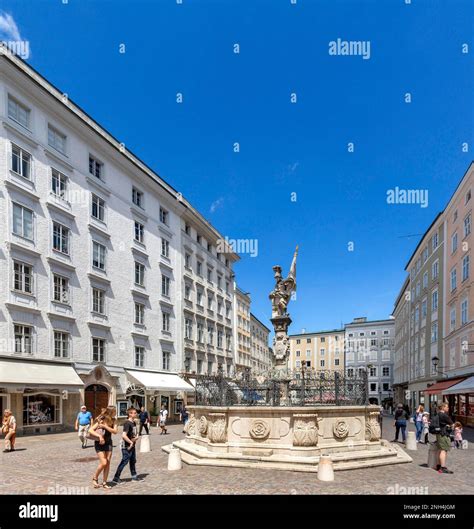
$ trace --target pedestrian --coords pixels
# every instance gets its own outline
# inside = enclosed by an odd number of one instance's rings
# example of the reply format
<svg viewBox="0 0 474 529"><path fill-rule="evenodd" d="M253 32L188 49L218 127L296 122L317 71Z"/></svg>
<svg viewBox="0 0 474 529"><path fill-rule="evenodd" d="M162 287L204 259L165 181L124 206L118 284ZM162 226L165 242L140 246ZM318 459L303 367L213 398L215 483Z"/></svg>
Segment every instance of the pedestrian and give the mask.
<svg viewBox="0 0 474 529"><path fill-rule="evenodd" d="M451 445L450 432L454 423L448 414L449 404L443 402L438 408L439 432L437 435L437 444L439 451L439 462L436 468L439 473L450 474L454 472L447 469L446 464L448 451L451 449Z"/></svg>
<svg viewBox="0 0 474 529"><path fill-rule="evenodd" d="M183 404L180 410L180 419L183 423L183 433L185 433L185 428L189 418L189 414L184 404Z"/></svg>
<svg viewBox="0 0 474 529"><path fill-rule="evenodd" d="M134 407L130 407L127 411L128 418L124 423L121 444L122 458L113 478L112 483L118 485L121 481L120 477L123 470L127 464L129 464L132 478L132 481L142 481L137 475L136 468L136 443L138 439L136 421L137 411Z"/></svg>
<svg viewBox="0 0 474 529"><path fill-rule="evenodd" d="M414 418L415 425L416 429L416 441L420 443L423 430L423 419L424 407L421 403L416 410L413 418Z"/></svg>
<svg viewBox="0 0 474 529"><path fill-rule="evenodd" d="M113 450L112 435L116 434L118 430L116 420L116 407L109 407L103 409L92 426L89 431L90 435L97 438L94 445L99 459L99 464L92 479L94 488L100 488L98 481L101 472L103 476L102 487L106 489L112 488L107 484L107 480L110 469L110 464Z"/></svg>
<svg viewBox="0 0 474 529"><path fill-rule="evenodd" d="M424 443L427 444L429 443L429 433L430 415L426 410L423 414L423 426L422 435L424 438Z"/></svg>
<svg viewBox="0 0 474 529"><path fill-rule="evenodd" d="M16 420L12 413L10 409L5 409L2 421L2 432L5 436L5 447L4 452L12 452L15 450L16 430Z"/></svg>
<svg viewBox="0 0 474 529"><path fill-rule="evenodd" d="M87 447L87 441L89 433L90 426L92 425L93 417L90 411L89 412L84 404L81 409L76 418L75 425L75 430L78 431L78 436L81 441L83 449Z"/></svg>
<svg viewBox="0 0 474 529"><path fill-rule="evenodd" d="M399 433L401 429L402 437L402 442L405 442L406 438L406 429L407 421L409 417L408 413L401 403L397 405L397 409L395 413L395 425L396 431L394 440L391 442L398 442Z"/></svg>
<svg viewBox="0 0 474 529"><path fill-rule="evenodd" d="M168 412L165 405L163 404L159 413L159 425L161 429L160 435L167 434L166 424L168 415Z"/></svg>
<svg viewBox="0 0 474 529"><path fill-rule="evenodd" d="M463 430L462 423L461 423L457 421L453 424L454 437L454 441L456 449L462 448L462 444L463 440L462 435Z"/></svg>
<svg viewBox="0 0 474 529"><path fill-rule="evenodd" d="M149 435L150 416L148 412L143 405L140 409L139 418L140 425L139 430L139 434L137 435L141 436L143 428L145 429L147 435Z"/></svg>

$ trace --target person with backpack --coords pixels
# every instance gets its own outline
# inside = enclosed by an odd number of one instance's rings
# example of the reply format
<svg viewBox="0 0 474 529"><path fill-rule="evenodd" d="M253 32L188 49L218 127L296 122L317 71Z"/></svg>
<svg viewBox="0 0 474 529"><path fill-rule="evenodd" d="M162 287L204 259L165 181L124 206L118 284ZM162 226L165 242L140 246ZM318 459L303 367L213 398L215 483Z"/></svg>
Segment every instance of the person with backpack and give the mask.
<svg viewBox="0 0 474 529"><path fill-rule="evenodd" d="M436 469L440 474L453 474L453 471L447 469L446 464L448 451L451 449L451 444L450 431L452 430L453 422L451 418L449 417L448 412L449 407L447 403L442 403L438 408L438 414L433 417L430 426L430 433L436 433L437 446L439 450L439 462Z"/></svg>
<svg viewBox="0 0 474 529"><path fill-rule="evenodd" d="M406 430L407 422L409 418L409 415L400 402L397 407L395 414L395 425L396 431L394 440L391 442L398 442L399 434L401 429L402 437L402 442L406 442Z"/></svg>

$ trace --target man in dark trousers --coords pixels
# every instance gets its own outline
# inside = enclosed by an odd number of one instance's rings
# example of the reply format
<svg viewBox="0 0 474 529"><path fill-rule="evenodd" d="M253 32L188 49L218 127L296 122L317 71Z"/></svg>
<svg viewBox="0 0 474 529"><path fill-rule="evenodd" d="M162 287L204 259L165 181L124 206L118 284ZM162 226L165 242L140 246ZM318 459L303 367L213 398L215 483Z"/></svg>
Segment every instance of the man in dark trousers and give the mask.
<svg viewBox="0 0 474 529"><path fill-rule="evenodd" d="M453 422L448 413L449 403L442 403L438 409L440 431L437 435L437 446L439 450L439 463L437 466L438 473L452 474L453 472L446 467L447 454L451 447L451 443L450 432L452 428Z"/></svg>
<svg viewBox="0 0 474 529"><path fill-rule="evenodd" d="M142 406L140 410L139 417L140 425L139 430L139 434L137 435L141 436L143 428L145 428L146 434L149 435L149 430L148 426L150 422L150 417L148 411L146 411L144 406Z"/></svg>
<svg viewBox="0 0 474 529"><path fill-rule="evenodd" d="M128 419L124 423L121 443L122 459L115 473L112 483L117 485L121 482L120 477L123 470L127 464L129 464L132 478L132 481L142 481L137 475L136 468L136 449L135 444L138 439L136 422L137 412L135 408L132 407L127 410Z"/></svg>

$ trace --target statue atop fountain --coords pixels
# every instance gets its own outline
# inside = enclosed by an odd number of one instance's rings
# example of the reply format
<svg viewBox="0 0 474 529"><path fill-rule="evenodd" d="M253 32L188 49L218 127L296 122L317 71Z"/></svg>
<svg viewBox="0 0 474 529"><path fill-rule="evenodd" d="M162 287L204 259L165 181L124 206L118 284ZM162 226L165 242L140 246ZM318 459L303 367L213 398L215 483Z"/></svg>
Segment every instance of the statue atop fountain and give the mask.
<svg viewBox="0 0 474 529"><path fill-rule="evenodd" d="M293 292L296 291L296 262L298 251L297 245L293 258L288 275L284 280L281 267L277 265L273 267L276 284L269 296L272 303L272 316L271 321L274 328L275 335L273 341L274 366L276 371L282 374L287 368L287 364L290 348L288 334L288 328L292 321L287 311L287 308Z"/></svg>

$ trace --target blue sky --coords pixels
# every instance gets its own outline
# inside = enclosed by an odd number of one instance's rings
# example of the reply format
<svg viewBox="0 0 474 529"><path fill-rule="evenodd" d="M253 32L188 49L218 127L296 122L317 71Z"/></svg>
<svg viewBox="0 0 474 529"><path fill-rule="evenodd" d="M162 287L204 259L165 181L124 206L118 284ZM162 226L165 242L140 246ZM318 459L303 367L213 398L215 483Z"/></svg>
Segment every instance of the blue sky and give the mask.
<svg viewBox="0 0 474 529"><path fill-rule="evenodd" d="M272 265L281 264L286 274L296 244L300 244L297 299L289 304L293 322L292 331L334 328L362 314L374 319L388 317L404 278L404 267L420 237L405 237L423 232L446 203L474 156L474 75L472 30L474 19L473 1L413 0L410 6L403 0L298 0L295 6L288 0L184 0L181 6L173 0L70 0L66 5L59 0L2 0L1 9L12 17L22 37L31 41L30 64L64 92L192 202L225 236L258 240L258 257L243 256L235 271L241 288L251 292L254 313L267 324L270 311L268 293L273 287ZM386 191L395 188L429 190L429 206L387 204ZM370 42L371 57L328 55L329 42L337 39ZM469 44L469 54L461 54L463 43ZM354 153L347 152L348 142L355 142ZM183 103L176 104L176 93L183 93ZM297 93L297 104L290 103L290 93ZM462 143L468 141L470 152L462 152ZM405 103L405 93L411 93L412 103ZM234 54L234 43L240 44L240 54ZM118 52L121 43L127 47L124 55ZM240 152L234 153L234 142L240 143ZM354 251L348 251L348 242L353 241Z"/></svg>

